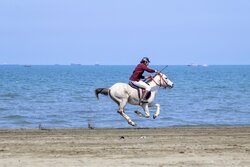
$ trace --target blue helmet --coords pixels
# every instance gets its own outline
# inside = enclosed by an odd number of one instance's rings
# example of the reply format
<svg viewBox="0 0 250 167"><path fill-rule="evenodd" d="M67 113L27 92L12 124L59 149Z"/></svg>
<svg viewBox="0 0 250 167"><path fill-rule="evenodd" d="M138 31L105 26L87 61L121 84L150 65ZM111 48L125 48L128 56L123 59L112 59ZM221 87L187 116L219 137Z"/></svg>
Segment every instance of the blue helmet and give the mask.
<svg viewBox="0 0 250 167"><path fill-rule="evenodd" d="M141 61L141 63L148 62L146 63L150 63L150 61L148 57L143 57Z"/></svg>

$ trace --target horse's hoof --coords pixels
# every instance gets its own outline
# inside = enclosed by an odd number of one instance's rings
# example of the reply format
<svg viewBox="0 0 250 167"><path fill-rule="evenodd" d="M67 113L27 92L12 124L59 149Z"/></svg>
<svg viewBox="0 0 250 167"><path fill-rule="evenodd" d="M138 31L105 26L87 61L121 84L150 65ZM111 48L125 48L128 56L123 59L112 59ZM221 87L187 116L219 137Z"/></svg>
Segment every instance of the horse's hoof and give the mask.
<svg viewBox="0 0 250 167"><path fill-rule="evenodd" d="M157 116L156 117L154 114L153 119L156 119Z"/></svg>
<svg viewBox="0 0 250 167"><path fill-rule="evenodd" d="M143 117L143 114L139 111L134 111L137 115Z"/></svg>
<svg viewBox="0 0 250 167"><path fill-rule="evenodd" d="M137 111L133 111L137 114L140 115L141 113L140 112L136 110Z"/></svg>
<svg viewBox="0 0 250 167"><path fill-rule="evenodd" d="M135 126L137 125L135 123L131 121L132 122L128 122L130 125Z"/></svg>

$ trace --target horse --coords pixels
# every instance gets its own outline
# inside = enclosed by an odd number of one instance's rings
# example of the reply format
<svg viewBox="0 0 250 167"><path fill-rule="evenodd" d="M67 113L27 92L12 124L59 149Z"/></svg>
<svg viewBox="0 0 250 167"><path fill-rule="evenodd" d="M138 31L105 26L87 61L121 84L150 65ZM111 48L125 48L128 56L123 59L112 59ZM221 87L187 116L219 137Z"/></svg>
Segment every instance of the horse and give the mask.
<svg viewBox="0 0 250 167"><path fill-rule="evenodd" d="M135 111L135 113L142 117L149 118L150 116L149 107L153 107L153 103L156 107L156 111L153 116L154 119L159 116L160 112L160 104L156 103L154 103L154 100L159 89L160 88L172 88L174 87L174 83L170 80L169 80L165 74L159 72L154 75L155 76L150 76L149 80L145 83L148 83L151 87L151 95L147 100L148 103L141 103L140 100L140 94L136 88L132 88L128 83L116 83L109 88L99 88L95 89L95 94L98 101L99 99L99 94L104 94L102 95L110 96L111 99L118 104L118 108L117 112L123 117L124 117L128 124L133 125L131 126L136 126L136 123L132 121L128 115L126 114L124 109L127 103L131 104L132 105L138 105L142 107L144 111L145 115L139 111Z"/></svg>

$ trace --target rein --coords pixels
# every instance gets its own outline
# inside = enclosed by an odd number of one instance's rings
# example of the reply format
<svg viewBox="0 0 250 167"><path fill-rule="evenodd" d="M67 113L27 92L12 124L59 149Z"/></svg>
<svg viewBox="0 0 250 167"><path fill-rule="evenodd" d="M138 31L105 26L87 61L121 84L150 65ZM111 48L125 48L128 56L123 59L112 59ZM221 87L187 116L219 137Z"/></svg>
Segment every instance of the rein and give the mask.
<svg viewBox="0 0 250 167"><path fill-rule="evenodd" d="M162 87L161 80L163 80L163 83L164 81L166 85L168 85L166 81L165 81L160 73L157 73L153 78L151 75L150 77L155 83L157 86ZM160 77L160 83L158 84L154 79L154 77L156 77L158 74Z"/></svg>

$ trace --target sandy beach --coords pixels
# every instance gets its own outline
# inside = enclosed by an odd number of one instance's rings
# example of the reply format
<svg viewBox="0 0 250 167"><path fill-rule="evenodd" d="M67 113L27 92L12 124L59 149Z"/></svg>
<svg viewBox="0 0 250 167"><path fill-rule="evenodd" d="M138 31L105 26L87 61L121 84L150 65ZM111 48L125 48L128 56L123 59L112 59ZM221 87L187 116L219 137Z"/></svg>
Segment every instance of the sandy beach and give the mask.
<svg viewBox="0 0 250 167"><path fill-rule="evenodd" d="M22 167L34 167L32 166L40 167L51 166L55 167L64 166L118 166L155 166L159 167L168 166L228 166L238 166L245 167L250 166L250 127L181 127L177 128L138 129L0 129L0 167L7 167L15 166Z"/></svg>

